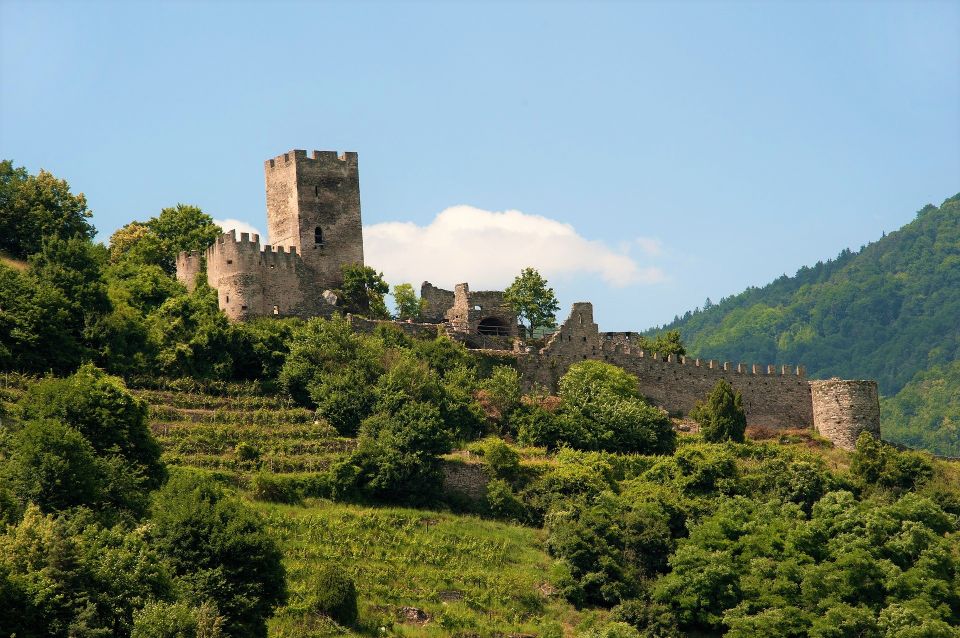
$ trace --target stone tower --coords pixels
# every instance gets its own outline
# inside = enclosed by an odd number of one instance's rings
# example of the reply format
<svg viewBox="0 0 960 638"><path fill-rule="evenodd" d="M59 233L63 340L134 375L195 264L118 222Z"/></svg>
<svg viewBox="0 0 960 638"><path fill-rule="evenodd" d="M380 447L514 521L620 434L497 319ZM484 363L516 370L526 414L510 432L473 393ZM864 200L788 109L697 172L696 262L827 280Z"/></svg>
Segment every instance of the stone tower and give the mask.
<svg viewBox="0 0 960 638"><path fill-rule="evenodd" d="M342 282L341 267L346 264L363 264L363 250L358 169L358 158L355 152L313 151L311 158L304 150L294 150L265 162L266 197L269 239L272 246L291 246L296 248L311 279L310 285L318 296L324 289L337 289Z"/></svg>

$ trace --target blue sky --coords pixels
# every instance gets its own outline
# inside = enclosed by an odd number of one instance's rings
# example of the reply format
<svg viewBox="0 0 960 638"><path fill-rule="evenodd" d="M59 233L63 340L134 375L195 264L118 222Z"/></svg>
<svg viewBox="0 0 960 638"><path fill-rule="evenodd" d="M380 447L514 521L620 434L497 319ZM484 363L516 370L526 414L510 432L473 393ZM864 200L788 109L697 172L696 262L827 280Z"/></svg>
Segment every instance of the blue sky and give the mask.
<svg viewBox="0 0 960 638"><path fill-rule="evenodd" d="M925 203L938 203L960 190L960 2L605 3L438 3L0 2L0 155L34 172L45 167L87 195L102 240L131 219L144 219L177 202L197 204L218 219L234 219L265 230L262 161L293 148L358 151L368 260L390 279L502 288L522 264L542 268L564 303L592 299L602 329L644 329L703 304L870 242L908 222Z"/></svg>

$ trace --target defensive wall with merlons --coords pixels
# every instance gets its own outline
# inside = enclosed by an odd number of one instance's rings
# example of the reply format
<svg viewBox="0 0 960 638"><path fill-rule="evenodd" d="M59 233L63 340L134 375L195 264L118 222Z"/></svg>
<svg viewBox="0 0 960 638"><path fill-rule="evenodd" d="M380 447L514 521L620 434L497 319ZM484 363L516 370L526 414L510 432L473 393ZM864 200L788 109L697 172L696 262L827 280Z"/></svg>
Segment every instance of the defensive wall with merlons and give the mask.
<svg viewBox="0 0 960 638"><path fill-rule="evenodd" d="M607 333L600 333L594 321L592 303L576 303L567 319L540 350L517 354L517 365L526 389L541 385L555 392L560 378L574 363L585 360L600 360L622 368L637 377L641 394L673 415L686 415L705 398L720 379L724 379L742 395L748 426L763 426L777 429L796 428L813 428L842 448L851 450L859 433L866 430L879 437L879 407L875 381L833 380L808 382L803 366L735 363L670 355L665 357L636 348L623 339L605 338Z"/></svg>

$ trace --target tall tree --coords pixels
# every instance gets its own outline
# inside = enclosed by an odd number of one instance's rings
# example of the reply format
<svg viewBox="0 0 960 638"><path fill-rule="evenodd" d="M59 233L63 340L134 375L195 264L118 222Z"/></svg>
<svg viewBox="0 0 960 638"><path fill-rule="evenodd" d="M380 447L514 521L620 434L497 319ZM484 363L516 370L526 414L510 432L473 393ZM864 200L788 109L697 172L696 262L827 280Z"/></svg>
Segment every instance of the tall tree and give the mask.
<svg viewBox="0 0 960 638"><path fill-rule="evenodd" d="M742 406L742 396L740 392L735 392L730 384L725 379L720 379L711 391L704 403L699 403L691 412L690 416L700 424L701 433L706 441L713 442L720 442L728 440L743 442L746 425L746 419L745 412Z"/></svg>
<svg viewBox="0 0 960 638"><path fill-rule="evenodd" d="M559 304L556 299L553 289L548 286L546 281L537 270L531 267L527 267L516 277L514 281L504 292L504 299L517 314L519 318L527 322L527 337L533 337L537 328L550 328L556 325L556 313L559 309Z"/></svg>
<svg viewBox="0 0 960 638"><path fill-rule="evenodd" d="M72 194L68 183L43 170L37 175L30 175L24 167L14 167L11 160L0 161L0 250L14 257L23 258L40 250L44 237L68 239L78 236L91 240L97 231L88 220L92 215L83 194Z"/></svg>

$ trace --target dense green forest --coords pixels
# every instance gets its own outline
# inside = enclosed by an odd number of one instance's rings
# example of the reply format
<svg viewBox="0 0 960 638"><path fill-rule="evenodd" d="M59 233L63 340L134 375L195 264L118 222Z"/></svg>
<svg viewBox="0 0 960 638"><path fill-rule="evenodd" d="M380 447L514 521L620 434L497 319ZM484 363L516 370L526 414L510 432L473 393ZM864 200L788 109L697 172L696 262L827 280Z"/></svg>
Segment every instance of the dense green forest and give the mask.
<svg viewBox="0 0 960 638"><path fill-rule="evenodd" d="M805 364L810 378L876 378L884 398L884 430L893 439L949 455L960 455L957 425L959 415L955 397L960 395L955 361L960 360L960 196L954 196L938 207L926 205L909 224L856 252L844 249L836 259L800 269L793 277L783 276L761 288L748 288L745 292L687 313L661 329L680 329L690 353L705 358L748 362Z"/></svg>
<svg viewBox="0 0 960 638"><path fill-rule="evenodd" d="M784 636L890 638L958 638L960 630L960 464L890 446L863 433L851 454L807 431L748 429L740 395L720 382L691 414L700 432L690 433L639 394L637 378L602 361L579 361L562 376L556 395L537 387L525 393L511 357L468 350L444 335L416 340L390 323L359 333L342 316L229 323L202 279L191 294L173 278L171 259L179 249L205 247L218 232L210 217L194 206L176 205L117 230L108 247L96 243L85 199L47 172L35 176L4 161L0 171L0 476L0 636L175 638L378 636L649 638ZM937 420L926 411L957 403L936 377L919 377L902 389L918 397L904 408L902 419ZM381 276L369 268L344 295L356 311L383 314ZM472 476L466 491L449 476ZM683 348L674 332L660 343Z"/></svg>

